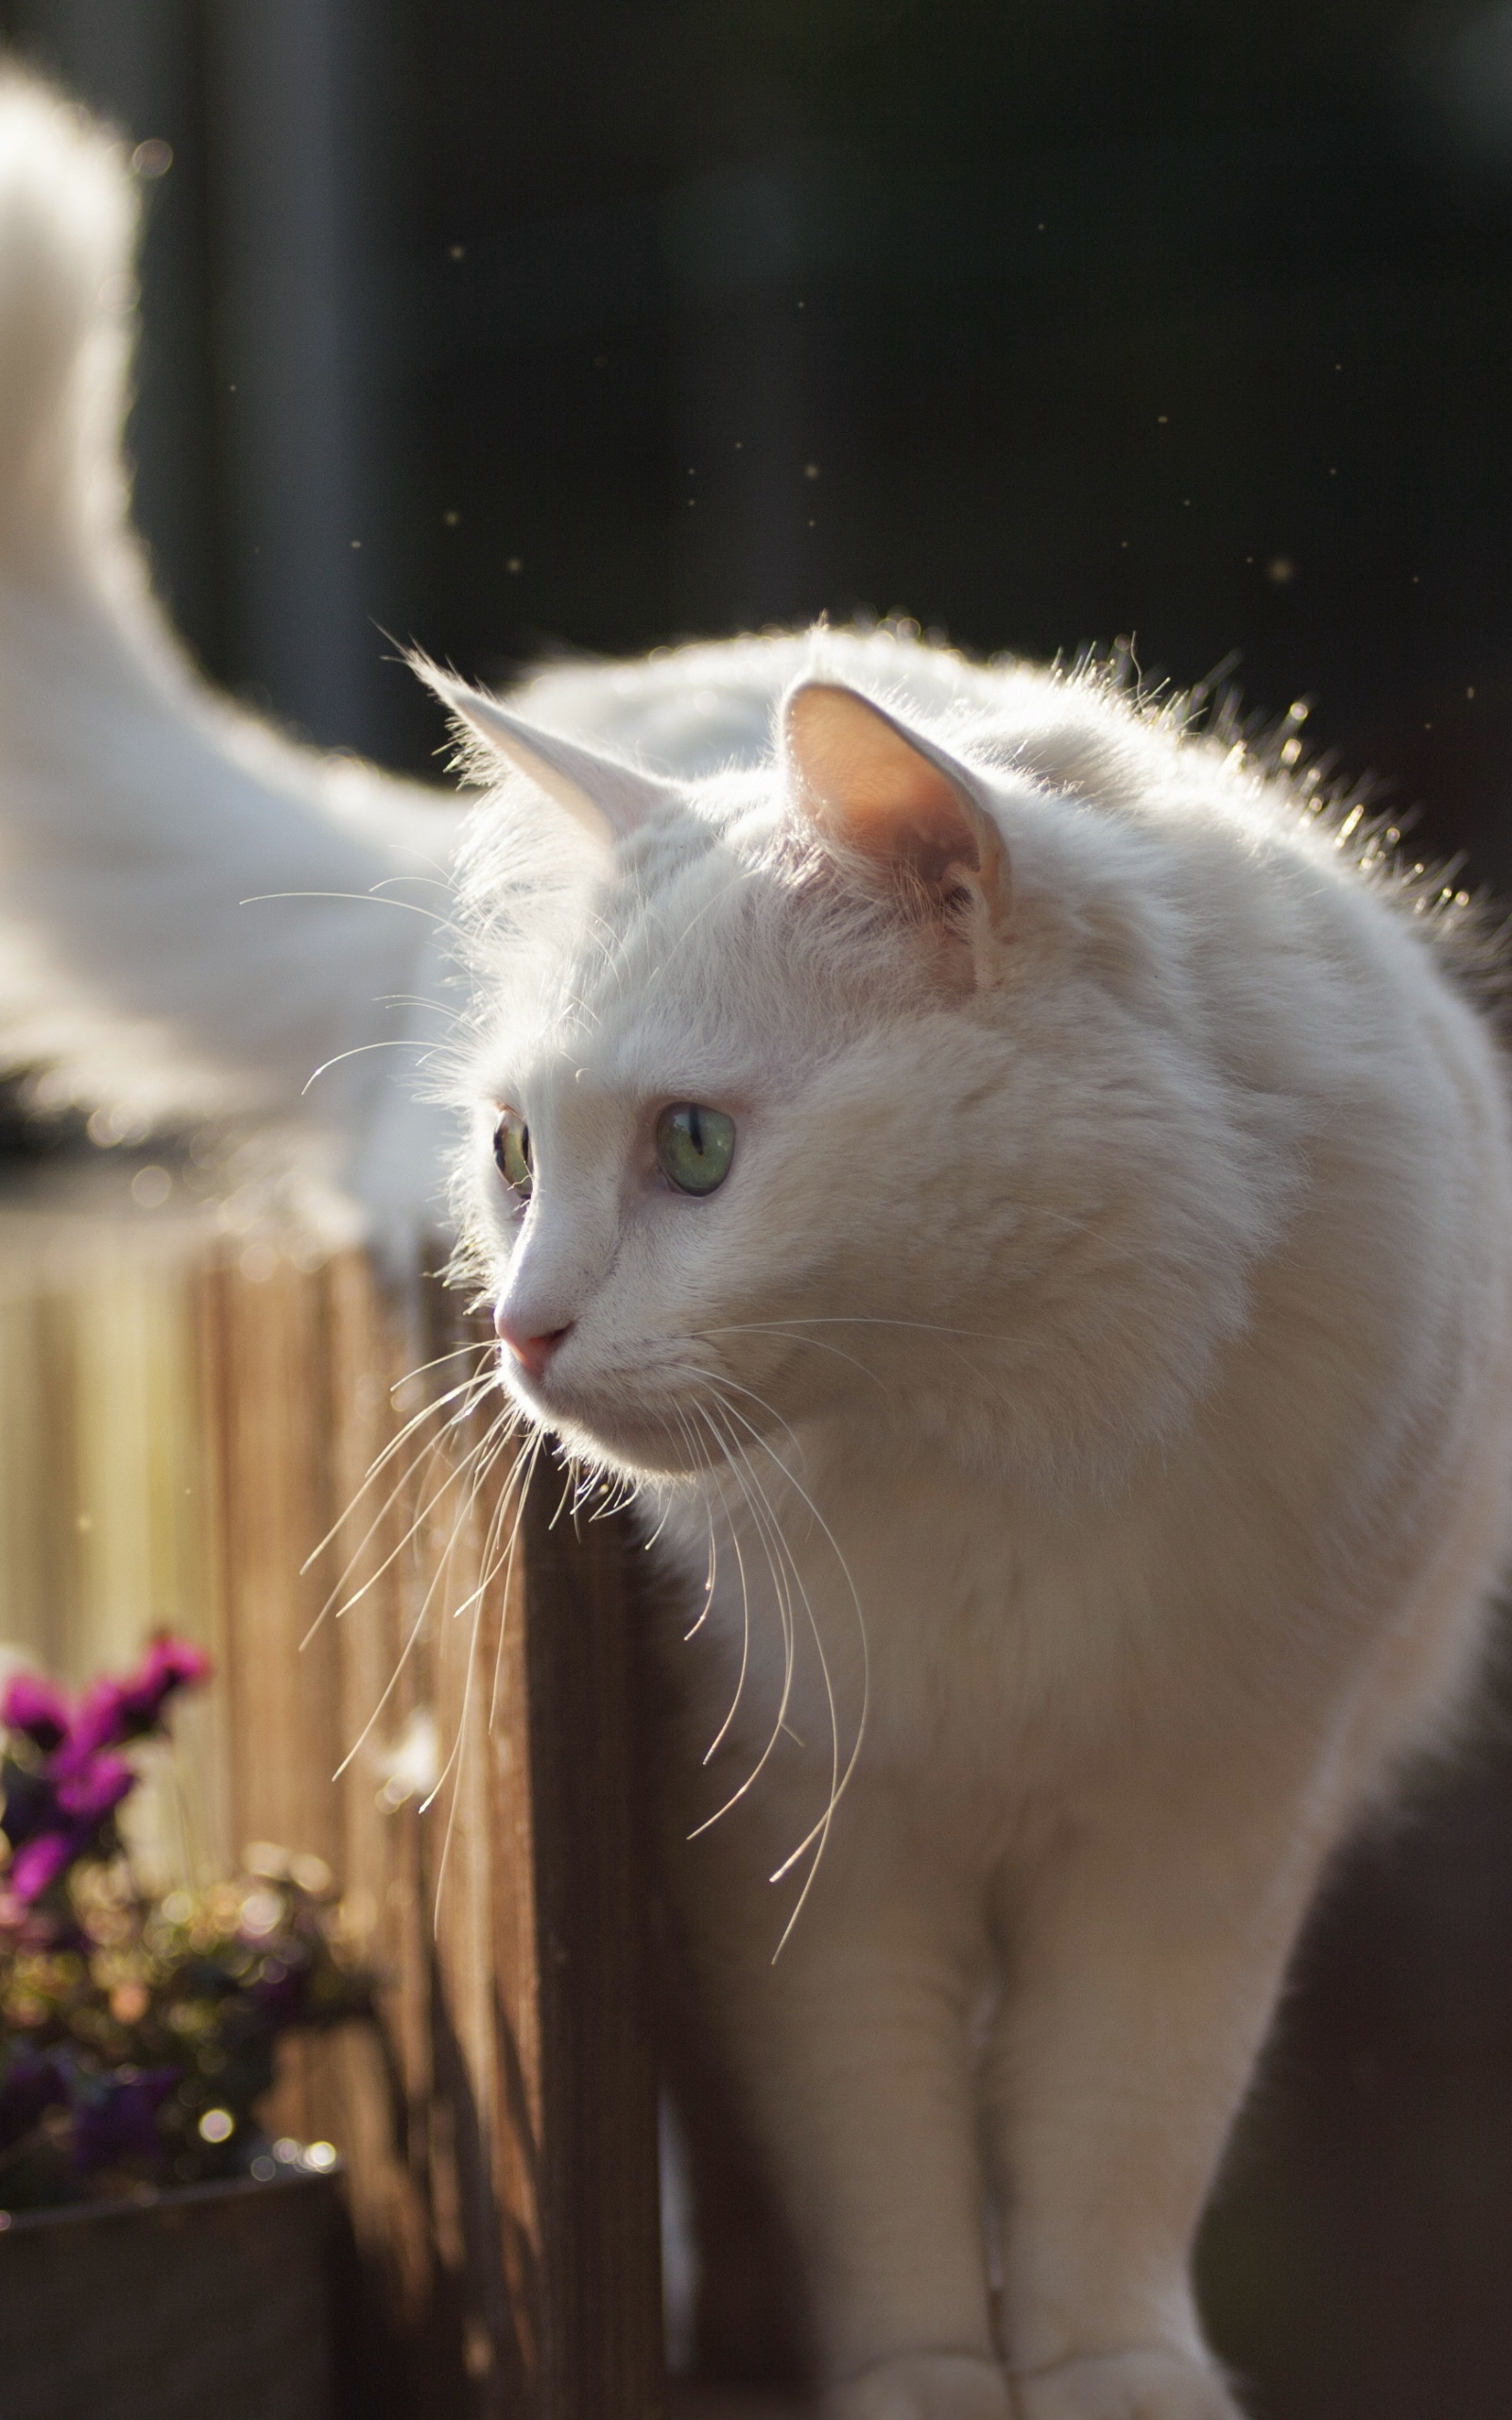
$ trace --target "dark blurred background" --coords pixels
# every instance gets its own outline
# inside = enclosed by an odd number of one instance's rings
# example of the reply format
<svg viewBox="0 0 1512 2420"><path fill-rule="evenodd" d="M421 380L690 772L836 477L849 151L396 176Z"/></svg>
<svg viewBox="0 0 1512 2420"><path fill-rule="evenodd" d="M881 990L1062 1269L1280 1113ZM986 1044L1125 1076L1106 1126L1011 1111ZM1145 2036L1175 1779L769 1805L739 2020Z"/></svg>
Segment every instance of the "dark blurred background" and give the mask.
<svg viewBox="0 0 1512 2420"><path fill-rule="evenodd" d="M1512 7L1172 0L559 0L534 9L468 0L3 0L0 31L124 127L147 203L140 398L131 429L141 520L180 627L212 675L316 737L426 772L441 734L387 644L409 639L490 681L550 650L618 651L774 622L899 612L974 650L1052 655L1128 635L1144 672L1187 685L1225 666L1257 709L1311 700L1310 738L1484 878L1512 889ZM1270 2420L1500 2420L1512 2400L1512 1758L1499 1714L1462 1775L1351 1860L1322 1913L1204 2248L1205 2291L1217 2336Z"/></svg>
<svg viewBox="0 0 1512 2420"><path fill-rule="evenodd" d="M1177 0L744 0L502 6L457 0L4 0L4 28L156 152L146 158L143 389L133 429L141 517L180 622L208 670L314 733L421 769L438 735L377 633L415 638L484 677L559 647L608 652L775 621L900 611L971 648L1047 655L1131 633L1143 667L1190 683L1233 655L1246 695L1275 711L1308 697L1319 743L1430 810L1430 834L1512 883L1502 768L1512 698L1512 8Z"/></svg>

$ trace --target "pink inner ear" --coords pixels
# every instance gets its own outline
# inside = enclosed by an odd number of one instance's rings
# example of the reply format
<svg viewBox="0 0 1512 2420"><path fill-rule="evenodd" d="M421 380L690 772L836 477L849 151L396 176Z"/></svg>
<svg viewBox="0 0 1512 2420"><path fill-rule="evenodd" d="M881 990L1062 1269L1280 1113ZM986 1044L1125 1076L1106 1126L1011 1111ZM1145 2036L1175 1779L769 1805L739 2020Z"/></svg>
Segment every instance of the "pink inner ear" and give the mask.
<svg viewBox="0 0 1512 2420"><path fill-rule="evenodd" d="M836 837L872 856L909 863L925 882L938 882L951 865L982 872L982 853L976 819L951 775L912 744L906 735L855 692L811 683L793 693L787 707L788 750L816 821Z"/></svg>

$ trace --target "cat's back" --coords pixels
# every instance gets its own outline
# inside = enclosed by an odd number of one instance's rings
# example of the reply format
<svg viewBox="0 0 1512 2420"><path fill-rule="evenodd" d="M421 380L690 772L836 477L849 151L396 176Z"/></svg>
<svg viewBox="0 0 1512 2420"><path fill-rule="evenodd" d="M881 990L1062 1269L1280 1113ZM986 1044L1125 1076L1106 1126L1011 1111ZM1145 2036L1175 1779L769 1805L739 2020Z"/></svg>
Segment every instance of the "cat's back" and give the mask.
<svg viewBox="0 0 1512 2420"><path fill-rule="evenodd" d="M1142 699L1104 662L1045 668L1005 657L985 664L920 639L908 624L862 631L821 628L661 648L639 660L562 665L538 672L516 695L529 718L691 783L773 760L779 701L797 680L816 677L853 686L1014 786L1091 819L1091 847L1110 884L1177 903L1193 945L1290 957L1370 954L1370 937L1403 972L1419 954L1433 981L1465 975L1477 956L1471 901L1397 863L1392 834L1351 803L1325 804L1309 772L1291 769L1296 735L1253 746L1206 733L1188 698ZM1417 926L1405 955L1387 936ZM1151 844L1143 852L1118 845L1138 835Z"/></svg>
<svg viewBox="0 0 1512 2420"><path fill-rule="evenodd" d="M1005 663L980 665L945 647L923 644L906 630L888 626L868 631L818 630L767 634L660 648L644 658L625 662L569 664L540 672L518 693L521 710L541 724L633 756L650 770L694 780L731 767L752 767L771 756L777 703L795 679L818 672L930 718L957 712L1003 714L1010 697L1043 678Z"/></svg>

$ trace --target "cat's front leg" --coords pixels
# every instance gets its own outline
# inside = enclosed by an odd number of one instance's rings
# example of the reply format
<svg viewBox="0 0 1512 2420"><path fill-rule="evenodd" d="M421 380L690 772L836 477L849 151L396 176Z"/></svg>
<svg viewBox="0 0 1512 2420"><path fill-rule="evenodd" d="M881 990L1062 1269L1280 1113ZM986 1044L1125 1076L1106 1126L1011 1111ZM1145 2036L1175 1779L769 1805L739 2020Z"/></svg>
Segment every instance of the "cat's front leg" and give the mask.
<svg viewBox="0 0 1512 2420"><path fill-rule="evenodd" d="M803 2268L822 2420L1011 2420L1012 2403L993 2340L983 2229L983 2188L968 2014L984 1951L978 1894L946 1872L919 1869L886 1792L860 1786L847 1802L808 1903L774 1964L777 1910L766 1879L783 1843L781 1797L673 1854L672 1871L707 2012Z"/></svg>
<svg viewBox="0 0 1512 2420"><path fill-rule="evenodd" d="M854 2377L831 2387L819 2405L820 2420L1010 2420L1013 2409L1009 2390L997 2359L986 2354L968 2355L938 2351L890 2356Z"/></svg>
<svg viewBox="0 0 1512 2420"><path fill-rule="evenodd" d="M1017 1876L1009 1923L1011 1988L997 2021L988 2065L988 2126L1005 2208L1005 2332L1021 2420L1237 2420L1237 2408L1203 2342L1189 2282L1190 2247L1230 2121L1247 2082L1316 1868L1325 1825L1294 1778L1217 1770L1161 1789L1154 1776L1080 1809L1029 1875Z"/></svg>
<svg viewBox="0 0 1512 2420"><path fill-rule="evenodd" d="M1240 2420L1239 2410L1210 2360L1201 2351L1180 2353L1160 2349L1134 2348L1114 2353L1069 2360L1038 2376L1021 2374L1014 2378L1015 2411L1020 2420Z"/></svg>

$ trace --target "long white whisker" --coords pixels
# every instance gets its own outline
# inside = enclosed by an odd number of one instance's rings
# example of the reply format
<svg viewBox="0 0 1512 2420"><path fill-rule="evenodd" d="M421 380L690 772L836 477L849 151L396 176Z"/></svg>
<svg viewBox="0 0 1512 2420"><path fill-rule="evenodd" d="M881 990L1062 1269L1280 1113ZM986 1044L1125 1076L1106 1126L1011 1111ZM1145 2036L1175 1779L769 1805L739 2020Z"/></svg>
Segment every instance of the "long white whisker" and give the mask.
<svg viewBox="0 0 1512 2420"><path fill-rule="evenodd" d="M753 1331L758 1327L786 1341L828 1353L849 1363L869 1378L887 1395L892 1392L880 1374L865 1363L825 1340L794 1335L783 1326L774 1323L750 1323L750 1329L726 1328L689 1332L702 1340L711 1340L718 1336Z"/></svg>
<svg viewBox="0 0 1512 2420"><path fill-rule="evenodd" d="M447 925L451 920L415 903L395 901L370 892L357 894L330 890L291 891L264 894L252 894L237 903L242 906L286 900L343 900L358 904L372 904L414 913L440 925Z"/></svg>
<svg viewBox="0 0 1512 2420"><path fill-rule="evenodd" d="M483 1575L465 1598L450 1611L452 1620L460 1619L483 1597L500 1564L493 1556L503 1520L510 1504L517 1500L511 1492L523 1465L532 1464L540 1432L535 1432L524 1443L508 1474L502 1482L484 1544ZM458 1532L504 1448L502 1439L495 1450L477 1462L468 1497L455 1518L455 1530Z"/></svg>
<svg viewBox="0 0 1512 2420"><path fill-rule="evenodd" d="M418 1461L406 1467L342 1573L317 1619L317 1625L336 1603L346 1582L398 1495L444 1448L450 1429L461 1426L472 1408L469 1406L455 1413L440 1435L427 1444ZM341 1619L357 1605L390 1569L440 1500L467 1468L470 1456L452 1465L431 1497L415 1514L404 1532L363 1584L341 1601L335 1616ZM493 1435L501 1422L509 1423L516 1417L512 1405L499 1414L488 1434Z"/></svg>
<svg viewBox="0 0 1512 2420"><path fill-rule="evenodd" d="M677 1406L669 1406L670 1415L681 1438L695 1470L707 1471L708 1461L694 1433ZM660 1517L655 1528L644 1541L642 1550L648 1553L653 1550L670 1517L675 1498L673 1489L668 1485L664 1495ZM639 1481L633 1494L627 1502L638 1501L644 1483Z"/></svg>
<svg viewBox="0 0 1512 2420"><path fill-rule="evenodd" d="M539 1444L539 1430L523 1450L497 1495L484 1541L481 1577L463 1603L452 1611L455 1620L471 1608L473 1616L469 1640L462 1698L452 1750L437 1781L418 1810L422 1815L437 1799L455 1765L458 1776L452 1791L433 1901L433 1925L438 1927L444 1879L459 1806L466 1754L468 1726L486 1593L501 1568L511 1559L524 1498L510 1492L527 1452L532 1462ZM498 1538L511 1507L516 1512L508 1547L503 1556L498 1551ZM459 1534L461 1522L476 1498L476 1485L453 1534ZM501 1611L501 1639L507 1610L507 1582Z"/></svg>
<svg viewBox="0 0 1512 2420"><path fill-rule="evenodd" d="M831 1731L835 1757L830 1804L824 1815L770 1879L782 1879L811 1843L817 1842L815 1858L773 1957L780 1954L798 1919L814 1880L835 1811L859 1760L869 1711L869 1654L864 1613L849 1564L831 1529L801 1482L779 1461L769 1446L734 1405L724 1407L730 1417L740 1421L803 1501L835 1555L855 1612L862 1664L862 1702L855 1737L843 1774L838 1773L838 1729ZM816 1624L815 1638L828 1691L831 1679ZM814 1619L805 1590L804 1599L813 1625ZM830 1700L833 1724L834 1708L833 1693Z"/></svg>
<svg viewBox="0 0 1512 2420"><path fill-rule="evenodd" d="M383 1563L351 1598L343 1598L343 1590L395 1504L446 1447L451 1433L462 1426L484 1396L480 1395L456 1409L435 1436L402 1468L300 1643L301 1653L328 1617L342 1618L393 1564L412 1540L430 1508L429 1504L415 1514ZM337 1530L355 1513L388 1456L387 1451L376 1463L337 1526ZM443 1482L432 1503L444 1494L450 1479ZM453 1477L467 1464L452 1465ZM313 1555L301 1569L308 1570ZM337 1533L334 1530L324 1544Z"/></svg>
<svg viewBox="0 0 1512 2420"><path fill-rule="evenodd" d="M307 1095L314 1082L331 1068L352 1057L370 1051L393 1047L405 1047L433 1051L438 1046L433 1040L411 1036L402 1036L380 1040L354 1046L335 1055L317 1067L301 1090L301 1097Z"/></svg>
<svg viewBox="0 0 1512 2420"><path fill-rule="evenodd" d="M985 1343L1012 1343L1018 1340L976 1330L967 1330L936 1322L901 1319L881 1315L793 1315L779 1322L743 1322L696 1332L710 1338L726 1335L786 1330L797 1326L843 1324L898 1328L949 1336Z"/></svg>
<svg viewBox="0 0 1512 2420"><path fill-rule="evenodd" d="M660 1518L655 1529L644 1542L643 1550L648 1553L653 1550L663 1531L672 1511L672 1496L670 1489L663 1501Z"/></svg>
<svg viewBox="0 0 1512 2420"><path fill-rule="evenodd" d="M714 1485L719 1488L721 1512L727 1523L735 1558L741 1592L743 1626L741 1660L734 1692L724 1720L701 1761L707 1768L718 1751L734 1721L742 1698L748 1669L751 1632L749 1590L737 1530L729 1513L717 1475L710 1472Z"/></svg>
<svg viewBox="0 0 1512 2420"><path fill-rule="evenodd" d="M725 1374L697 1370L696 1365L668 1365L676 1375L697 1374L717 1391L728 1388L754 1402L781 1426L796 1450L800 1450L798 1438L790 1424L759 1395Z"/></svg>
<svg viewBox="0 0 1512 2420"><path fill-rule="evenodd" d="M500 1678L517 1543L524 1516L526 1496L546 1432L538 1427L531 1442L523 1475L516 1474L509 1482L518 1490L516 1515L507 1548L502 1606L490 1696L488 1728L491 1736L497 1713Z"/></svg>
<svg viewBox="0 0 1512 2420"><path fill-rule="evenodd" d="M336 1769L335 1778L340 1778L367 1741L395 1689L411 1652L425 1625L435 1598L444 1582L460 1532L460 1523L453 1525L435 1572L395 1667L366 1724ZM501 1414L458 1470L458 1478L465 1476L471 1464L480 1460L490 1442L503 1430L506 1439L510 1432Z"/></svg>
<svg viewBox="0 0 1512 2420"><path fill-rule="evenodd" d="M563 1487L556 1508L547 1526L549 1530L554 1530L568 1508L574 1493L576 1475L576 1465L569 1456L559 1464L564 1473Z"/></svg>
<svg viewBox="0 0 1512 2420"><path fill-rule="evenodd" d="M454 1764L457 1765L457 1781L452 1791L433 1901L433 1930L438 1930L445 1875L460 1801L467 1728L472 1691L478 1638L482 1628L482 1584L472 1592L473 1617L469 1637L462 1697L452 1750L435 1785L417 1811L425 1813L442 1789ZM485 1564L493 1544L506 1499L501 1495L493 1512L485 1545Z"/></svg>
<svg viewBox="0 0 1512 2420"><path fill-rule="evenodd" d="M481 1401L488 1389L475 1374L429 1402L408 1419L371 1462L355 1495L301 1567L301 1573L310 1569L354 1516L363 1500L391 1461L426 1423L464 1395L472 1398L451 1413L437 1437L442 1436L467 1417L474 1402Z"/></svg>
<svg viewBox="0 0 1512 2420"><path fill-rule="evenodd" d="M734 1458L740 1449L722 1437L711 1413L697 1405L701 1416L721 1445L726 1462L750 1512L754 1532L766 1556L782 1634L784 1662L782 1687L778 1710L768 1737L754 1766L726 1801L687 1836L695 1840L730 1811L754 1785L774 1752L784 1726L795 1677L795 1622L786 1579L776 1557L762 1510ZM733 1717L732 1713L704 1760L709 1761ZM747 1668L743 1658L741 1684Z"/></svg>
<svg viewBox="0 0 1512 2420"><path fill-rule="evenodd" d="M748 1455L737 1439L730 1438L730 1447L745 1473L744 1493L767 1539L775 1542L780 1557L796 1586L817 1648L827 1689L829 1677L815 1616L805 1585L775 1506L752 1467ZM784 1575L782 1582L788 1630L788 1678L791 1683L796 1645L792 1585ZM755 1431L735 1406L723 1403L715 1390L715 1399L726 1421L736 1419L754 1436ZM784 1692L768 1752L786 1724L790 1686ZM772 1563L771 1547L768 1543L768 1561ZM787 1475L780 1461L776 1467ZM777 1576L777 1564L773 1564L774 1580Z"/></svg>
<svg viewBox="0 0 1512 2420"><path fill-rule="evenodd" d="M702 1593L702 1603L699 1611L689 1629L683 1634L683 1644L689 1643L702 1630L711 1610L717 1582L718 1566L717 1541L712 1508L706 1495L705 1506L710 1543L709 1560Z"/></svg>
<svg viewBox="0 0 1512 2420"><path fill-rule="evenodd" d="M390 1396L398 1393L404 1387L431 1371L465 1355L483 1353L495 1357L498 1349L495 1340L480 1338L453 1349L407 1372L394 1381L388 1390Z"/></svg>
<svg viewBox="0 0 1512 2420"><path fill-rule="evenodd" d="M707 1620L713 1602L717 1579L718 1562L717 1545L713 1508L706 1486L700 1490L704 1507L709 1538L709 1563L703 1589L701 1608L688 1631L683 1634L684 1645L696 1635ZM713 1472L686 1419L675 1406L672 1411L694 1465L707 1479L713 1479ZM653 1545L671 1511L672 1495L669 1489L662 1522L646 1544L647 1549Z"/></svg>
<svg viewBox="0 0 1512 2420"><path fill-rule="evenodd" d="M380 1452L370 1465L356 1495L301 1565L301 1576L307 1572L352 1517L365 1495L389 1461L419 1427L446 1407L483 1382L476 1374L462 1381L418 1410ZM457 1415L446 1425L451 1427Z"/></svg>

